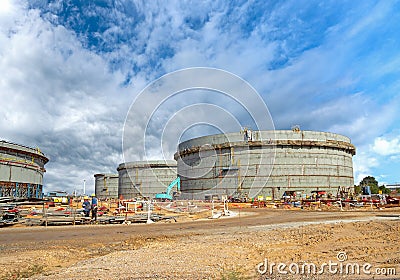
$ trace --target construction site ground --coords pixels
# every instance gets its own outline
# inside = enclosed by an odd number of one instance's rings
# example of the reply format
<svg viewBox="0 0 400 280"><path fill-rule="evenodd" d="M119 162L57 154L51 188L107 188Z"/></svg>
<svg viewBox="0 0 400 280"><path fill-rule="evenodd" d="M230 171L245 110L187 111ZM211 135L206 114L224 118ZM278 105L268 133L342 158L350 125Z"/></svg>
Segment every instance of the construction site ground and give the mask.
<svg viewBox="0 0 400 280"><path fill-rule="evenodd" d="M53 227L13 227L0 229L0 279L185 279L400 279L400 208L366 211L325 211L282 209L231 209L238 214L233 218L207 219L203 217L180 217L176 221L160 222L152 224L59 226ZM355 274L324 271L320 274L305 275L295 271L288 271L288 265L293 269L305 262L314 264L319 268L324 263L335 262L339 264L357 263L360 267L367 263L371 264L368 275L362 272ZM286 264L286 274L279 273L276 266L266 271L262 270L272 262ZM391 275L377 275L383 272Z"/></svg>

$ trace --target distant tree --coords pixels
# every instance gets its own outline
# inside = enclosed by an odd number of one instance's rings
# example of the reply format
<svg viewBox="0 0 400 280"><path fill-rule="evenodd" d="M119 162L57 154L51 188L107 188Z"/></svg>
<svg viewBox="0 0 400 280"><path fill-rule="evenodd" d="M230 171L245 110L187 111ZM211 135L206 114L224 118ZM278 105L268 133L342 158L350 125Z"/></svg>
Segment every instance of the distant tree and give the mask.
<svg viewBox="0 0 400 280"><path fill-rule="evenodd" d="M354 185L354 192L356 195L361 193L361 187L358 185Z"/></svg>
<svg viewBox="0 0 400 280"><path fill-rule="evenodd" d="M383 185L379 187L379 190L383 191L382 192L382 194L390 194L391 192L391 190L387 188Z"/></svg>
<svg viewBox="0 0 400 280"><path fill-rule="evenodd" d="M359 186L363 187L364 186L377 186L378 188L378 182L375 178L371 176L366 176L368 177L363 178L361 182L360 181Z"/></svg>
<svg viewBox="0 0 400 280"><path fill-rule="evenodd" d="M357 193L361 193L362 187L366 186L370 186L371 193L374 194L378 194L380 190L383 194L389 194L391 191L383 185L379 186L378 182L375 178L371 176L367 176L360 182L359 186L355 186L355 192ZM360 192L356 192L357 189Z"/></svg>
<svg viewBox="0 0 400 280"><path fill-rule="evenodd" d="M370 186L371 193L375 194L379 193L379 187L378 182L375 178L371 176L366 176L368 177L363 178L361 182L359 184L360 189L362 189L362 187L369 186Z"/></svg>

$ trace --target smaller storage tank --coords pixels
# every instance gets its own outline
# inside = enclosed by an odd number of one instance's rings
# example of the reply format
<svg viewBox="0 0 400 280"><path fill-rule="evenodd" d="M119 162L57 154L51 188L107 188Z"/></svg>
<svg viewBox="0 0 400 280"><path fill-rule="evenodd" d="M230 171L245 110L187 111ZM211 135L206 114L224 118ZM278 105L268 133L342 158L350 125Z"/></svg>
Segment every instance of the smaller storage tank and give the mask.
<svg viewBox="0 0 400 280"><path fill-rule="evenodd" d="M152 161L141 161L122 163L117 168L119 174L118 193L119 197L125 199L130 199L140 197L154 198L157 193L165 192L170 183L177 177L177 163L173 160L163 161L165 160L154 160Z"/></svg>
<svg viewBox="0 0 400 280"><path fill-rule="evenodd" d="M109 174L99 173L101 174L96 174L94 175L95 179L95 193L97 198L102 199L114 198L118 198L118 174Z"/></svg>
<svg viewBox="0 0 400 280"><path fill-rule="evenodd" d="M43 176L46 171L44 166L49 160L40 150L39 148L32 148L25 146L0 140L0 196L22 198L42 198L43 194Z"/></svg>

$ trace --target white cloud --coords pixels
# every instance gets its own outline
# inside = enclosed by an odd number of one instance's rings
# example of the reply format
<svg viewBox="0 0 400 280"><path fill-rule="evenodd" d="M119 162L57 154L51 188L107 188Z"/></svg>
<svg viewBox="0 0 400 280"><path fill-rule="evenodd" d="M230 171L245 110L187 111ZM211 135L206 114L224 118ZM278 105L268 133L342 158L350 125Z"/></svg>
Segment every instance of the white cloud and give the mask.
<svg viewBox="0 0 400 280"><path fill-rule="evenodd" d="M388 139L387 139L383 137L379 137L374 140L374 143L372 149L374 152L380 155L387 156L392 155L396 155L400 154L400 136L396 137L398 138Z"/></svg>
<svg viewBox="0 0 400 280"><path fill-rule="evenodd" d="M38 10L28 10L22 6L12 6L13 14L9 15L7 21L3 21L0 30L0 99L4 101L0 113L0 123L1 137L13 142L34 147L39 146L44 153L51 158L46 166L47 172L45 176L46 189L65 189L69 191L85 179L90 189L94 172L116 172L116 167L121 159L121 143L123 122L129 103L125 100L130 100L129 91L119 86L124 78L118 71L111 73L106 60L82 47L73 32L62 26L55 26L42 19Z"/></svg>
<svg viewBox="0 0 400 280"><path fill-rule="evenodd" d="M352 26L349 30L346 35L346 39L350 39L355 36L359 35L364 32L369 28L374 27L376 22L379 21L384 20L388 10L392 8L390 3L386 2L378 2L378 4L370 9L370 13L369 13L363 17L357 19L356 23L352 25ZM367 3L366 5L367 7L371 4Z"/></svg>
<svg viewBox="0 0 400 280"><path fill-rule="evenodd" d="M356 145L358 154L355 158L355 170L357 174L369 174L382 165L383 156L397 157L396 138L376 138L390 132L399 120L398 114L399 100L395 98L400 89L399 80L393 77L399 63L397 34L388 32L394 13L390 3L381 3L377 5L373 3L337 5L333 2L318 6L290 1L276 5L269 1L249 2L239 5L224 1L206 1L197 4L195 10L192 2L170 1L167 7L160 2L103 1L101 6L81 0L82 9L72 9L79 2L53 1L52 5L44 1L34 1L42 10L28 9L25 1L0 0L1 4L11 3L5 14L0 11L0 96L4 101L0 115L0 129L4 138L27 145L38 145L52 157L47 169L49 185L67 189L72 184L80 184L85 177L88 183L94 172L113 171L120 160L122 127L126 112L135 95L150 82L166 72L193 66L211 66L228 70L243 77L259 90L267 102L278 128L289 128L293 124L300 124L302 128L336 132L349 136ZM382 44L372 44L378 38L386 38ZM395 51L389 48L390 42L394 42ZM66 172L71 175L66 179L62 172Z"/></svg>
<svg viewBox="0 0 400 280"><path fill-rule="evenodd" d="M4 0L0 2L0 14L6 14L10 13L13 7L11 3L11 0Z"/></svg>
<svg viewBox="0 0 400 280"><path fill-rule="evenodd" d="M355 183L357 183L367 176L373 176L378 180L380 184L384 184L397 181L396 176L398 168L396 167L400 158L399 137L397 136L392 136L395 134L391 134L375 138L372 144L367 143L359 147L357 154L354 158L354 163Z"/></svg>
<svg viewBox="0 0 400 280"><path fill-rule="evenodd" d="M374 168L378 167L379 165L379 161L376 157L371 155L370 153L364 151L359 153L355 156L353 158L354 174L355 172L354 184L358 184L362 179L368 176L373 176L374 172Z"/></svg>

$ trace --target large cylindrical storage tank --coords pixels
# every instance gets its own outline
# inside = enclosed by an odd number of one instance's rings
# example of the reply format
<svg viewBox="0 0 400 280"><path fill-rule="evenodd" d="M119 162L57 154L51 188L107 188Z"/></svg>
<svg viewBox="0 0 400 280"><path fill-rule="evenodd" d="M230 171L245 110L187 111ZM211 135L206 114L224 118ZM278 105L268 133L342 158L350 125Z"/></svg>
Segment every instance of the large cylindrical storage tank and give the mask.
<svg viewBox="0 0 400 280"><path fill-rule="evenodd" d="M37 147L36 149L3 141L0 141L0 196L22 198L42 198L43 194L43 176L46 170L45 170L44 166L49 160Z"/></svg>
<svg viewBox="0 0 400 280"><path fill-rule="evenodd" d="M181 178L181 184L182 198L195 199L203 199L212 195L221 197L221 195L254 197L258 195L268 196L274 199L280 198L285 191L298 191L306 195L310 195L312 191L323 191L336 195L339 187L354 187L352 156L355 154L355 148L348 137L333 133L295 130L259 131L251 131L247 130L236 133L214 135L196 138L180 143L175 157L178 165L178 174Z"/></svg>
<svg viewBox="0 0 400 280"><path fill-rule="evenodd" d="M141 197L150 198L154 198L157 193L165 192L170 183L177 177L177 164L175 160L170 160L166 161L162 160L154 160L150 161L140 161L124 163L120 164L117 169L119 177L118 192L119 197L125 199L129 199Z"/></svg>
<svg viewBox="0 0 400 280"><path fill-rule="evenodd" d="M99 173L101 174L96 174L94 175L95 179L95 193L97 198L101 199L118 198L118 174L109 174Z"/></svg>

